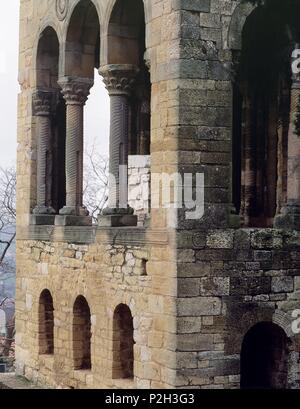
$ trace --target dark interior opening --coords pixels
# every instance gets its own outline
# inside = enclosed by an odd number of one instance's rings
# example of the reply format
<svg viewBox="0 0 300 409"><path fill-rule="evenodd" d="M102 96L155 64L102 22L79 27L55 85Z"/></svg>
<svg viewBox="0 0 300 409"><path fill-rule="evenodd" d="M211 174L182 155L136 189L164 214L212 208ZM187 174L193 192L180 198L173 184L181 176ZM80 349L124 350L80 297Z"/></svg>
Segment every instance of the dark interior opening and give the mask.
<svg viewBox="0 0 300 409"><path fill-rule="evenodd" d="M295 18L295 10L289 1L285 2L274 0L257 7L247 19L242 33L242 50L233 52L233 61L236 68L236 75L233 85L233 136L232 140L233 162L232 186L233 200L236 210L241 216L242 224L247 227L272 227L274 218L279 211L286 198L287 186L287 139L290 121L291 87L292 83L291 60L291 54L299 40L299 26ZM299 4L295 8L300 12Z"/></svg>
<svg viewBox="0 0 300 409"><path fill-rule="evenodd" d="M90 309L88 304L86 300L83 296L79 296L76 300L74 305L73 312L73 348L74 370L87 370L91 369L91 318Z"/></svg>
<svg viewBox="0 0 300 409"><path fill-rule="evenodd" d="M242 344L241 361L241 389L284 389L287 385L288 361L288 339L284 331L278 326L272 323L264 322L256 325L247 333Z"/></svg>
<svg viewBox="0 0 300 409"><path fill-rule="evenodd" d="M134 375L134 339L133 318L130 310L128 306L121 304L116 309L114 314L113 327L113 379L133 379Z"/></svg>

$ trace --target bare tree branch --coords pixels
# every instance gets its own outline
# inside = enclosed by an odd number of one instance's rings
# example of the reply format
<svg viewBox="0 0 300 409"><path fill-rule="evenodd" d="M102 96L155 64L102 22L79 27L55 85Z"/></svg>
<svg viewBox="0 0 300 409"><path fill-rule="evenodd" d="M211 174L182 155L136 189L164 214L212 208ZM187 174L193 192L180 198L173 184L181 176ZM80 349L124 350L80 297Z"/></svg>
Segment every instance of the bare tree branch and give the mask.
<svg viewBox="0 0 300 409"><path fill-rule="evenodd" d="M9 250L14 242L16 235L16 172L14 168L8 168L6 169L0 168L0 265L6 272L7 266L4 262ZM9 357L14 339L15 331L15 320L14 316L6 322L6 335L2 340L0 347L0 356ZM6 307L6 304L9 300L6 296L0 305L0 309L5 311ZM5 277L1 280L4 281Z"/></svg>
<svg viewBox="0 0 300 409"><path fill-rule="evenodd" d="M98 215L104 207L108 198L108 158L100 154L100 148L94 141L92 145L88 146L85 152L84 175L84 203L93 218L94 222L97 222Z"/></svg>

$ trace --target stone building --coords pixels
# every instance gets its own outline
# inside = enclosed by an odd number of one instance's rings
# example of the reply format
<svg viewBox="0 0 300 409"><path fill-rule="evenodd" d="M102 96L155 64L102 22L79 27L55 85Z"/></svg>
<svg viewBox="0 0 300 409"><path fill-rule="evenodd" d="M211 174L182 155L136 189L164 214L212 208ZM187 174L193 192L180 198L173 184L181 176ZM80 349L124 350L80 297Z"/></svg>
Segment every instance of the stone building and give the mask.
<svg viewBox="0 0 300 409"><path fill-rule="evenodd" d="M300 387L300 343L299 326L300 293L299 144L295 122L300 85L300 77L291 72L291 54L300 42L293 11L286 2L267 0L260 7L248 1L218 0L21 0L18 138L17 321L16 350L17 372L40 384L68 388L181 388ZM104 79L111 101L110 170L119 186L119 165L128 165L128 156L145 156L151 174L204 174L205 216L193 219L185 207L151 206L148 217L138 219L130 208L116 209L116 204L127 199L127 189L110 189L109 206L99 218L99 225L93 224L82 200L83 109L94 80L95 67ZM141 178L129 183L135 188L149 172L133 166L140 161L133 158L128 170ZM151 199L161 193L153 188Z"/></svg>

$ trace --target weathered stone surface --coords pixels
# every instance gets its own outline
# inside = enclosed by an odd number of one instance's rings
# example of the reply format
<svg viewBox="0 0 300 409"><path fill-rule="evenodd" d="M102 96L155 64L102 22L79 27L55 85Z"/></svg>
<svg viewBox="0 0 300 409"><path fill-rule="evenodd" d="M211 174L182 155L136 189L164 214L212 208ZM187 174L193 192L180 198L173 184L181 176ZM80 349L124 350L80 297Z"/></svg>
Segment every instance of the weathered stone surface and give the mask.
<svg viewBox="0 0 300 409"><path fill-rule="evenodd" d="M292 292L294 289L294 281L293 277L273 277L272 280L272 291L275 293Z"/></svg>
<svg viewBox="0 0 300 409"><path fill-rule="evenodd" d="M38 130L31 98L38 85L37 78L41 73L44 87L55 81L57 66L63 71L72 67L74 76L93 77L95 63L92 44L67 43L69 58L63 52L75 0L64 2L40 1L36 8L34 0L22 0L20 14L20 83L18 131L17 268L16 371L35 382L57 388L214 388L240 388L240 354L245 334L258 323L276 321L285 331L289 328L292 311L299 308L300 244L298 231L267 228L240 228L244 220L235 213L232 204L232 59L242 44L242 32L244 24L253 7L236 0L145 0L146 40L147 49L144 55L151 77L151 155L143 158L133 155L133 164L129 162L129 203L143 218L135 228L110 217L100 226L89 226L71 217L57 219L57 226L50 225L44 217L37 218L35 225L29 224L29 212L36 204ZM187 219L185 210L153 209L146 213L151 173L205 173L205 212L201 219ZM143 54L133 52L135 31L118 25L117 20L107 36L112 0L93 0L97 10L101 11L100 67L118 59L122 53L122 63ZM134 338L134 379L116 379L111 375L115 367L114 352L117 343L113 332L115 311L119 305L128 305L133 318ZM90 309L92 370L74 372L73 351L73 335L74 303L79 294L86 299ZM54 356L40 356L39 351L39 305L41 292L47 288L53 297L55 336ZM41 35L46 23L56 31L61 51L53 72L43 68L42 73L35 72L37 37L48 41L51 35ZM139 121L132 115L130 149L133 153L143 139ZM299 374L296 358L289 359L288 388L299 388ZM128 93L132 85L127 77L118 82L121 92ZM118 32L122 33L122 47L110 46ZM74 31L83 42L86 37L80 30L84 24L78 23ZM75 105L84 98L78 88L72 101ZM133 90L143 99L144 93L137 81ZM299 351L299 342L291 337L292 351ZM89 29L89 40L97 36L92 35L96 15ZM141 106L145 115L150 115L149 103ZM120 158L118 147L113 146L116 158ZM47 52L42 65L52 57ZM76 65L72 54L73 46L76 51ZM127 0L122 0L125 16ZM51 41L51 55L55 47ZM283 313L280 320L273 318Z"/></svg>
<svg viewBox="0 0 300 409"><path fill-rule="evenodd" d="M183 299L177 299L178 316L190 316L213 315L219 315L221 312L221 300L216 297L195 297L191 298Z"/></svg>

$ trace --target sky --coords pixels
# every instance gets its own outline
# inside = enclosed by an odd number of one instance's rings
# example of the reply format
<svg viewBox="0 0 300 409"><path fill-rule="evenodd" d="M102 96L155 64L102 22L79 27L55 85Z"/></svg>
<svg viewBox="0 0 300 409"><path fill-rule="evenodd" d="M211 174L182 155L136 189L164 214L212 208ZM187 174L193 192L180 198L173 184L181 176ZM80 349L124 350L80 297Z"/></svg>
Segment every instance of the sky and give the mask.
<svg viewBox="0 0 300 409"><path fill-rule="evenodd" d="M0 88L1 92L0 117L0 167L6 167L15 165L17 147L16 143L17 123L17 96L20 91L17 79L18 75L19 8L19 0L2 1L2 13L5 19L1 19L0 30ZM95 142L100 154L104 155L108 155L109 115L109 97L100 76L95 71L95 83L85 109L85 141L87 147Z"/></svg>

